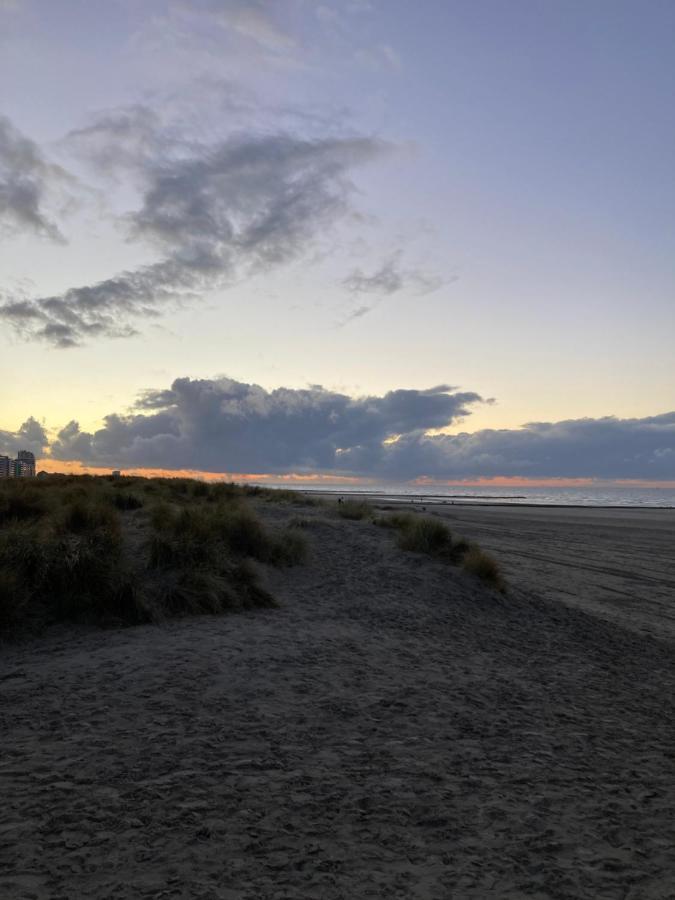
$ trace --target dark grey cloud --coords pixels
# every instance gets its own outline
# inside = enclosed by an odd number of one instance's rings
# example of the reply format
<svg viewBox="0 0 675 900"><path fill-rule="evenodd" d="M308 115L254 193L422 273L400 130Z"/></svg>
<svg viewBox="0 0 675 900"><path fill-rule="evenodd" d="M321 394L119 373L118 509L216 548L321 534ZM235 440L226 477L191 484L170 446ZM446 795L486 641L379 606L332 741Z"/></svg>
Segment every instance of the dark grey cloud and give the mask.
<svg viewBox="0 0 675 900"><path fill-rule="evenodd" d="M30 450L37 456L42 456L49 443L47 434L43 426L34 418L30 416L15 433L0 429L0 455L15 457L18 450Z"/></svg>
<svg viewBox="0 0 675 900"><path fill-rule="evenodd" d="M529 424L519 429L488 430L451 435L426 433L459 422L482 398L474 392L458 392L445 384L426 390L395 390L384 395L354 398L315 386L302 390L281 388L273 391L229 379L201 380L177 379L169 389L144 393L133 414L107 416L103 428L93 433L83 432L74 421L61 431L50 450L56 459L76 459L92 465L148 467L246 473L317 472L366 476L384 480L406 481L425 476L436 480L504 476L535 478L675 479L675 412L641 419L600 418Z"/></svg>
<svg viewBox="0 0 675 900"><path fill-rule="evenodd" d="M52 454L59 459L80 459L91 464L194 469L237 472L338 471L344 468L342 458L357 450L374 457L385 448L387 439L402 434L409 435L444 426L469 413L471 405L482 400L476 393L460 393L445 384L426 390L394 390L382 396L354 398L315 386L301 390L281 388L272 391L229 379L200 380L176 379L169 390L146 392L139 402L139 412L128 416L108 415L103 428L92 434L82 432L74 422L61 431L52 446Z"/></svg>
<svg viewBox="0 0 675 900"><path fill-rule="evenodd" d="M370 138L308 140L282 134L257 136L243 135L203 149L200 155L162 165L154 169L141 209L131 217L134 232L170 249L176 259L229 272L240 262L248 269L265 268L298 256L321 228L329 226L348 210L352 185L348 174L352 168L375 158L385 152L385 144Z"/></svg>
<svg viewBox="0 0 675 900"><path fill-rule="evenodd" d="M47 161L37 145L18 131L7 117L0 115L0 233L11 234L22 232L30 232L54 241L64 242L64 238L56 223L45 210L48 196L53 190L61 188L72 180L62 168Z"/></svg>
<svg viewBox="0 0 675 900"><path fill-rule="evenodd" d="M24 337L44 340L58 347L70 347L97 336L116 337L132 335L137 319L158 314L162 309L303 256L318 239L351 210L351 170L386 153L387 145L375 139L362 137L310 139L290 134L241 133L210 144L195 143L173 133L142 107L135 107L110 114L70 136L101 165L127 172L143 186L141 206L125 219L131 240L143 239L161 253L159 261L94 284L72 288L58 295L34 299L10 298L0 308L0 315Z"/></svg>
<svg viewBox="0 0 675 900"><path fill-rule="evenodd" d="M383 299L398 292L403 291L419 296L435 291L442 286L443 280L440 276L434 275L415 267L406 267L402 265L403 252L399 250L386 259L380 268L368 275L360 269L354 269L342 282L342 286L352 295L363 299L359 305L347 313L341 323L343 325L352 320L364 316L381 303Z"/></svg>
<svg viewBox="0 0 675 900"><path fill-rule="evenodd" d="M129 321L141 316L148 317L156 315L158 306L173 300L178 301L189 287L196 287L198 280L196 276L191 278L185 268L169 261L127 272L93 285L70 289L60 295L49 296L34 300L7 300L0 308L0 314L22 337L41 339L56 347L65 348L76 346L86 339L102 336L115 338L128 337L136 333Z"/></svg>
<svg viewBox="0 0 675 900"><path fill-rule="evenodd" d="M398 252L385 261L381 267L370 275L363 273L360 269L356 269L343 280L343 286L350 292L355 294L372 293L390 295L405 288L411 288L418 293L427 293L436 289L441 286L443 280L438 277L429 275L417 269L402 269L400 263L402 253Z"/></svg>
<svg viewBox="0 0 675 900"><path fill-rule="evenodd" d="M636 419L603 418L570 420L553 423L530 423L519 429L483 430L470 434L428 436L417 434L403 436L399 442L390 447L385 459L375 460L384 478L409 478L412 472L438 479L455 479L500 476L510 476L532 478L675 479L675 411L658 416ZM354 467L368 467L371 463L356 451L347 462Z"/></svg>

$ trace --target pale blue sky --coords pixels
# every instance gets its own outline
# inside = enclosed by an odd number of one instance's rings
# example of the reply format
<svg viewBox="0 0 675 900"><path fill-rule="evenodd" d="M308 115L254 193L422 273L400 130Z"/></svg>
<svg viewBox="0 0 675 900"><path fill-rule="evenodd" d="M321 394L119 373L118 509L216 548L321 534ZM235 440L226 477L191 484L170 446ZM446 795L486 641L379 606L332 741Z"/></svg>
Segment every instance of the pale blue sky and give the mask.
<svg viewBox="0 0 675 900"><path fill-rule="evenodd" d="M22 391L2 399L0 427L15 429L30 414L55 429L74 418L91 430L110 412L125 412L141 390L166 388L176 377L211 378L222 374L269 389L317 384L352 396L448 383L496 400L449 424L451 432L589 417L641 418L675 409L675 177L675 4L668 2L563 2L447 0L277 0L0 0L0 114L36 146L44 165L60 165L62 174L40 170L40 208L66 241L58 242L14 221L0 233L0 290L6 302L38 301L158 262L167 249L150 234L129 230L148 190L147 172L194 152L241 135L372 142L364 158L339 160L340 174L321 172L345 208L317 213L299 243L274 262L201 282L195 296L159 306L152 317L132 315L133 338L93 334L76 347L56 349L24 319L19 333L0 320L0 376L5 384L21 379ZM121 149L109 130L93 139L66 137L131 106L145 110L134 122L134 160L122 166L110 161ZM155 124L140 146L140 128L151 116Z"/></svg>

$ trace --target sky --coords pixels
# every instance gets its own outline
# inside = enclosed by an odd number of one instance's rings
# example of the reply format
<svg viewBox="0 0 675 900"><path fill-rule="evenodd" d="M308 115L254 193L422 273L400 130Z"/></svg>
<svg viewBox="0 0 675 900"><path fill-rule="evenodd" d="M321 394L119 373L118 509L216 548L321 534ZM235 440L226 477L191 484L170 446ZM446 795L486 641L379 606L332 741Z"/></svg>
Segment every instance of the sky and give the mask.
<svg viewBox="0 0 675 900"><path fill-rule="evenodd" d="M503 478L543 484L553 479L675 481L675 106L675 5L669 0L559 0L419 0L0 0L0 380L0 454L32 448L49 470L129 468L156 471L450 482Z"/></svg>

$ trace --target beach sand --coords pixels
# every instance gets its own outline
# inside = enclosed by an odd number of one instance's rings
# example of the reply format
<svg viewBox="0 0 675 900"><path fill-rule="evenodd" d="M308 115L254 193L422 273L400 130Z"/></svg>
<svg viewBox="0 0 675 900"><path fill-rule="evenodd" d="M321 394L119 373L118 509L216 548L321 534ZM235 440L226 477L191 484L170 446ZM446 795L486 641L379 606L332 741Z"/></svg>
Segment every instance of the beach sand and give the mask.
<svg viewBox="0 0 675 900"><path fill-rule="evenodd" d="M312 556L305 567L266 573L267 584L281 602L280 609L108 631L69 627L0 651L1 760L0 896L20 900L31 898L223 898L327 898L578 898L638 900L675 898L675 646L672 641L672 546L648 514L615 529L591 511L511 511L458 508L443 511L453 525L498 554L512 587L502 597L452 567L396 549L393 533L368 523L341 521L320 508L302 510L267 506L268 519L304 516Z"/></svg>
<svg viewBox="0 0 675 900"><path fill-rule="evenodd" d="M478 506L457 505L432 507L452 529L479 543L496 557L508 579L513 585L540 596L570 604L639 632L675 640L675 509L567 508L559 507Z"/></svg>

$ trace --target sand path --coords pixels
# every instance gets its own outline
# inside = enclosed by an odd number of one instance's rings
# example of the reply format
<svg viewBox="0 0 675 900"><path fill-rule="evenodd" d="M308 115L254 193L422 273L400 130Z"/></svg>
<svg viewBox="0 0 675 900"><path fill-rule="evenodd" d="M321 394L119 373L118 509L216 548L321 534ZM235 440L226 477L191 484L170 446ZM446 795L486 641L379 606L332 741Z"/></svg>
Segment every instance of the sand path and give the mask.
<svg viewBox="0 0 675 900"><path fill-rule="evenodd" d="M26 645L2 648L0 666L1 761L0 896L20 900L31 898L209 898L294 898L571 898L664 900L675 897L673 805L675 798L675 663L672 647L561 605L534 600L517 591L502 599L441 564L396 550L390 533L368 524L341 522L309 510L312 559L306 567L270 574L270 585L283 604L279 610L115 631L65 629Z"/></svg>

